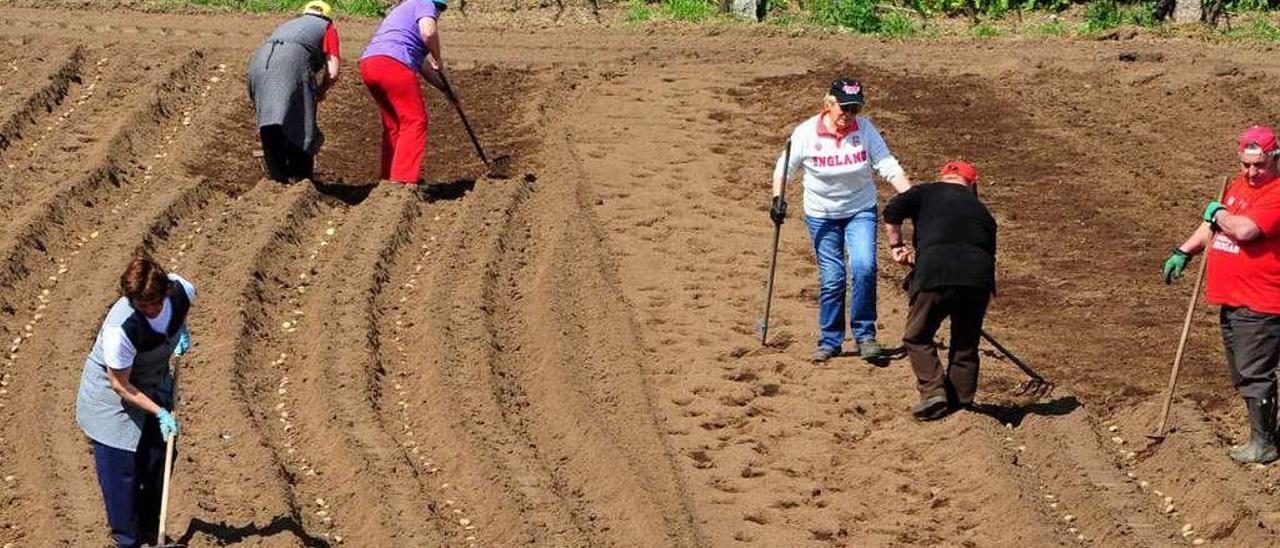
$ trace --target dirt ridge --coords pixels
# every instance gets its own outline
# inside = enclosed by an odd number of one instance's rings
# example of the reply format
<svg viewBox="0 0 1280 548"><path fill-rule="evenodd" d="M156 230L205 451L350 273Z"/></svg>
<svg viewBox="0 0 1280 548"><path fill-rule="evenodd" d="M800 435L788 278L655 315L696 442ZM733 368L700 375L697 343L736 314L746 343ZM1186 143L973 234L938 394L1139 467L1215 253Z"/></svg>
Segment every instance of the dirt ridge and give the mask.
<svg viewBox="0 0 1280 548"><path fill-rule="evenodd" d="M48 115L65 100L72 83L81 78L84 58L84 46L77 44L49 78L45 85L21 101L21 106L8 117L0 126L0 155L7 151L13 143L22 139L23 132L36 125L43 112Z"/></svg>

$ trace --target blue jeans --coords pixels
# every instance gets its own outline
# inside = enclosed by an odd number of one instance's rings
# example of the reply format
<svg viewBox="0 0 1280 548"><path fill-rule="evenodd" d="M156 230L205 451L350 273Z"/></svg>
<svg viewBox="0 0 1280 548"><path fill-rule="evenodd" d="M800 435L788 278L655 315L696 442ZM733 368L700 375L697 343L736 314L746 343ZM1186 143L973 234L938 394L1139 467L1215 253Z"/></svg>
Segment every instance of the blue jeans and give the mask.
<svg viewBox="0 0 1280 548"><path fill-rule="evenodd" d="M844 335L847 270L851 272L852 297L849 306L849 323L855 342L875 339L877 312L876 274L877 208L873 206L844 219L823 219L806 216L806 222L813 243L820 275L819 311L820 347L840 349Z"/></svg>

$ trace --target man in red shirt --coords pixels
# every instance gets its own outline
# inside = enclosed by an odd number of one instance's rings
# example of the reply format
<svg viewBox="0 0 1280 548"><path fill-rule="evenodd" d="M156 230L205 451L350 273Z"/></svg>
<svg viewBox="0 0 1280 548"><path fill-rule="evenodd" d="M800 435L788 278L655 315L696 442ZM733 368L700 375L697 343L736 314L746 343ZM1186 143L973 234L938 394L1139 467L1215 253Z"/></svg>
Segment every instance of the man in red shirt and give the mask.
<svg viewBox="0 0 1280 548"><path fill-rule="evenodd" d="M1229 374L1237 390L1246 402L1250 417L1251 437L1247 444L1233 448L1229 456L1241 463L1269 463L1277 459L1277 363L1280 358L1280 182L1277 167L1280 150L1275 133L1270 127L1255 126L1244 131L1239 140L1240 172L1229 185L1221 203L1213 200L1202 213L1204 223L1183 243L1173 250L1164 267L1165 281L1169 283L1181 274L1189 257L1208 247L1206 301L1221 306L1220 321Z"/></svg>

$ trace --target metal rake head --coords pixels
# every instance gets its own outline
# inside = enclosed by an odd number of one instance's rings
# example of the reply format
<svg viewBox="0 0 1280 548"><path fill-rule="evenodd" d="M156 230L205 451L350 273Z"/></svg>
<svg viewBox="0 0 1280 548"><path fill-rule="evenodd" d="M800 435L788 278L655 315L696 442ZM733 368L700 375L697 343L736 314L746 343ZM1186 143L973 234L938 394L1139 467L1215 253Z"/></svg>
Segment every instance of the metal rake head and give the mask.
<svg viewBox="0 0 1280 548"><path fill-rule="evenodd" d="M1015 396L1029 396L1038 399L1046 398L1052 393L1057 385L1042 378L1031 378L1021 384L1015 392Z"/></svg>

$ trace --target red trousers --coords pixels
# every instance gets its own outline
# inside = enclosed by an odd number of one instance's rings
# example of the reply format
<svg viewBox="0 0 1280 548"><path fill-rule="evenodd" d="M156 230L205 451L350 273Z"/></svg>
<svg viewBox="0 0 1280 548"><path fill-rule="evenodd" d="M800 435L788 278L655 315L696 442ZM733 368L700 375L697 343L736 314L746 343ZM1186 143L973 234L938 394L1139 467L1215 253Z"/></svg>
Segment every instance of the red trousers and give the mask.
<svg viewBox="0 0 1280 548"><path fill-rule="evenodd" d="M402 183L415 184L419 182L428 129L428 116L418 80L418 75L410 68L394 58L386 56L373 56L360 61L359 66L363 81L380 108L383 124L380 177Z"/></svg>

